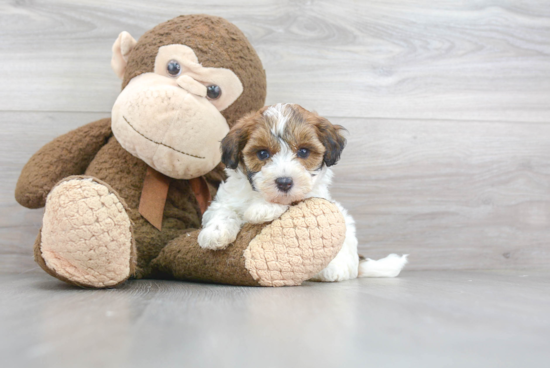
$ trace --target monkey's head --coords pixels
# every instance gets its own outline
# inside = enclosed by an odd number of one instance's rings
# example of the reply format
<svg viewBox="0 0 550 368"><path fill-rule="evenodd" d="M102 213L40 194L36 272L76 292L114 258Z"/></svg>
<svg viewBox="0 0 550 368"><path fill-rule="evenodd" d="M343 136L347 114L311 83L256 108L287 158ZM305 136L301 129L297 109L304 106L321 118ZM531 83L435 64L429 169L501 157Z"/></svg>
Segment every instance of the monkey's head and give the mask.
<svg viewBox="0 0 550 368"><path fill-rule="evenodd" d="M246 113L261 108L264 104L266 92L265 73L258 56L242 32L234 25L222 18L204 15L189 15L178 17L157 26L144 34L137 42L126 32L121 33L113 46L112 68L123 81L122 90L112 109L112 131L122 147L158 171L176 179L190 179L206 174L217 166L221 159L221 141L235 122Z"/></svg>

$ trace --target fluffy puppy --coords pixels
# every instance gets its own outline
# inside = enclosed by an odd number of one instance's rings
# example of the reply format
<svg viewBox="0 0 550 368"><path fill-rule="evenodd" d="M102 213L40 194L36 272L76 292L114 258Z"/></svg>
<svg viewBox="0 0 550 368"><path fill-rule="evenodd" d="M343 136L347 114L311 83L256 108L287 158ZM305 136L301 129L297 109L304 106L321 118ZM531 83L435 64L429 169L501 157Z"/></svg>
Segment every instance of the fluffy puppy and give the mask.
<svg viewBox="0 0 550 368"><path fill-rule="evenodd" d="M227 180L220 186L215 199L203 216L203 228L198 239L200 246L207 249L223 249L233 242L244 223L262 223L272 221L282 215L291 204L313 196L333 201L328 190L333 174L330 167L336 164L347 142L342 134L344 127L331 124L328 120L295 104L278 104L265 107L259 111L243 117L231 130L222 142L222 161L226 166ZM359 276L386 277L397 276L407 261L405 256L391 255L381 260L359 260L354 220L339 203L334 202L345 217L346 227L346 237L341 250L328 266L312 279L319 281L341 281L355 278Z"/></svg>

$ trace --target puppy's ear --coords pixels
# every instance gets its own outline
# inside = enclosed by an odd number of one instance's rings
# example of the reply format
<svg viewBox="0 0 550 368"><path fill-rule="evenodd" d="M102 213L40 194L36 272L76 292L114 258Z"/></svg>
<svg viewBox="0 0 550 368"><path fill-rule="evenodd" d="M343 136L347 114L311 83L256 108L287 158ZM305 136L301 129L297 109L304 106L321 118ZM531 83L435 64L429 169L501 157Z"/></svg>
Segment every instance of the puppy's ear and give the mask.
<svg viewBox="0 0 550 368"><path fill-rule="evenodd" d="M254 114L250 114L240 119L233 127L222 141L221 143L222 157L222 162L226 167L234 170L238 167L239 163L242 159L242 152L250 136L254 122Z"/></svg>
<svg viewBox="0 0 550 368"><path fill-rule="evenodd" d="M232 128L226 137L222 140L221 144L222 156L221 160L224 165L228 168L232 169L236 169L242 157L242 154L239 148L241 137L240 138L241 133L238 129Z"/></svg>
<svg viewBox="0 0 550 368"><path fill-rule="evenodd" d="M334 125L324 118L317 115L315 124L319 139L326 149L324 156L324 163L328 166L334 166L340 158L342 152L346 144L346 140L342 134L346 129L339 125Z"/></svg>

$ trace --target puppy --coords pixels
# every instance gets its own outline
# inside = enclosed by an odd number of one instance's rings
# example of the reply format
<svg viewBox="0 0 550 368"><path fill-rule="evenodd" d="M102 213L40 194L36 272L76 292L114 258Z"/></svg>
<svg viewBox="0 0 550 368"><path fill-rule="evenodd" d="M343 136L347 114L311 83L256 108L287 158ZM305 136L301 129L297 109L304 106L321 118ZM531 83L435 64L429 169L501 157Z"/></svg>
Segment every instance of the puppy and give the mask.
<svg viewBox="0 0 550 368"><path fill-rule="evenodd" d="M203 228L198 238L200 246L207 249L223 249L235 240L244 223L262 223L272 221L282 215L292 203L311 197L318 197L333 201L328 190L333 174L330 167L337 163L346 143L342 126L332 124L326 119L295 104L279 104L265 107L258 112L243 117L231 130L222 142L222 161L226 166L227 180L221 184L214 200L203 216ZM357 251L357 242L354 220L339 203L334 202L345 217L346 235L342 249L326 268L312 278L316 281L343 281L361 276L380 277L396 277L407 261L406 256L391 255L381 260L360 260Z"/></svg>

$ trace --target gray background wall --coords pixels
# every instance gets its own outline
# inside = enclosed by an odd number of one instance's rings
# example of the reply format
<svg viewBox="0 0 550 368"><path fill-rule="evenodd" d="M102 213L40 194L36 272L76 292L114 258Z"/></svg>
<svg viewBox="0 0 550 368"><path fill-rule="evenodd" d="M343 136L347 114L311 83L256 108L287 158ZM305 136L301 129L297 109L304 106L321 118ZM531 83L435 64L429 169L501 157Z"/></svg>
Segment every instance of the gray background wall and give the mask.
<svg viewBox="0 0 550 368"><path fill-rule="evenodd" d="M333 193L356 218L362 254L375 258L391 252L410 253L410 269L547 268L550 256L550 3L542 0L524 1L487 0L455 2L411 1L263 1L239 0L226 4L215 1L173 2L54 1L4 2L0 5L0 205L0 266L5 270L35 269L30 250L40 225L42 211L22 209L13 199L13 189L22 166L36 150L56 136L109 114L121 85L110 68L110 47L121 30L129 31L136 39L152 26L180 14L206 12L228 18L243 30L263 60L268 80L267 104L290 101L315 110L350 130L349 144L337 169Z"/></svg>

